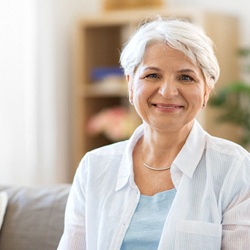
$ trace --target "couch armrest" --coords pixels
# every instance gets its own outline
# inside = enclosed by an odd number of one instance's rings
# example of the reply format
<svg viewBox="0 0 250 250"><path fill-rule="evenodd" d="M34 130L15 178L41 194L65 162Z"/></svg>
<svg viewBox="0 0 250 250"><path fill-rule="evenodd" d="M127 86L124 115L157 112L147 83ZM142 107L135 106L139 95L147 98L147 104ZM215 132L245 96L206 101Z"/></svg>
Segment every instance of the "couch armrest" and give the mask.
<svg viewBox="0 0 250 250"><path fill-rule="evenodd" d="M0 232L0 250L11 250L15 249L22 250L52 250L56 249L63 231L64 217L65 208L70 188L70 185L66 184L65 185L26 187L0 187L0 191L5 190L8 194L9 200L2 228Z"/></svg>

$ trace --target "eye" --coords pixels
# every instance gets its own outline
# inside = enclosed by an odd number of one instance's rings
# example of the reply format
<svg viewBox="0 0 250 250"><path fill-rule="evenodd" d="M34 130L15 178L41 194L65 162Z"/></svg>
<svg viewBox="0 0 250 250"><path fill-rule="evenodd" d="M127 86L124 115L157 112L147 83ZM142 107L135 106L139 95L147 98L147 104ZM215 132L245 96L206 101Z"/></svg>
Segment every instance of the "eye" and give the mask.
<svg viewBox="0 0 250 250"><path fill-rule="evenodd" d="M152 73L153 74L149 74L144 77L147 79L151 79L149 78L154 79L159 78L158 74Z"/></svg>
<svg viewBox="0 0 250 250"><path fill-rule="evenodd" d="M194 78L188 75L182 75L178 78L182 81L187 82L194 82L195 81Z"/></svg>

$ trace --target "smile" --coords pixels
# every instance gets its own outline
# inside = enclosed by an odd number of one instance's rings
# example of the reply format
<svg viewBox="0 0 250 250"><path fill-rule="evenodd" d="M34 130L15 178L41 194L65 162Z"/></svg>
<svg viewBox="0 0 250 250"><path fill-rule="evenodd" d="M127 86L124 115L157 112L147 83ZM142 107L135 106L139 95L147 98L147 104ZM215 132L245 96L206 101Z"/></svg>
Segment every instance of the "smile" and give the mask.
<svg viewBox="0 0 250 250"><path fill-rule="evenodd" d="M178 111L184 107L185 106L173 104L152 104L155 108L161 111L165 111L172 112Z"/></svg>

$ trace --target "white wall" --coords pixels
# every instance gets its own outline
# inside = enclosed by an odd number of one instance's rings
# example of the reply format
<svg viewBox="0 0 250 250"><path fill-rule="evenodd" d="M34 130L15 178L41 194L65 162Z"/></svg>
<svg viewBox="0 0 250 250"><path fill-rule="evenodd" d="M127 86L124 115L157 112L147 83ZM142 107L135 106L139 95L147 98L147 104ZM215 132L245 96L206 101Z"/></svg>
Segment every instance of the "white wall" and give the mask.
<svg viewBox="0 0 250 250"><path fill-rule="evenodd" d="M240 36L241 34L240 41L241 45L246 46L250 46L250 17L249 13L250 5L250 1L248 0L236 0L238 1L232 0L166 0L166 4L170 6L188 6L194 8L200 8L214 11L219 12L229 13L230 14L238 17L240 22Z"/></svg>
<svg viewBox="0 0 250 250"><path fill-rule="evenodd" d="M1 0L0 3L0 175L1 183L12 181L18 181L21 177L23 182L27 182L32 171L30 168L32 164L30 160L29 155L25 152L30 151L30 155L34 153L35 149L31 147L32 141L32 136L26 141L26 133L34 134L34 118L33 107L29 105L34 97L33 87L29 84L34 81L34 67L33 63L34 43L34 38L31 34L35 32L35 20L33 15L35 8L31 1L22 2L20 1L7 1ZM19 175L22 170L22 176ZM23 162L26 163L24 167Z"/></svg>
<svg viewBox="0 0 250 250"><path fill-rule="evenodd" d="M71 63L72 49L72 37L73 27L79 16L84 16L84 13L93 13L97 9L95 4L90 5L88 0L74 0L70 1L64 0L8 0L10 1L0 0L0 184L46 184L67 181L70 164L70 131L69 122L70 106L69 95L71 87L72 73Z"/></svg>
<svg viewBox="0 0 250 250"><path fill-rule="evenodd" d="M70 105L69 94L71 90L72 72L72 42L73 28L78 18L93 13L101 11L101 0L21 0L0 0L0 184L44 184L68 181L67 176L70 165L70 126ZM169 6L189 6L230 13L239 17L241 25L241 44L250 46L250 17L249 13L250 2L246 0L165 0Z"/></svg>

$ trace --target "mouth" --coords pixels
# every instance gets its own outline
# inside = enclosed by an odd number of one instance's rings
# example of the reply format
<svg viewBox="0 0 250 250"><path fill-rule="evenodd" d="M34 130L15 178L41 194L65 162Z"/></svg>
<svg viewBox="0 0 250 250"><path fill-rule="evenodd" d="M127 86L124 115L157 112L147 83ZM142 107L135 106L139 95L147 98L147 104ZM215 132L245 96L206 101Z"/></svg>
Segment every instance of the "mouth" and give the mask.
<svg viewBox="0 0 250 250"><path fill-rule="evenodd" d="M159 110L164 111L171 112L178 111L184 108L184 106L176 104L167 104L157 103L153 103L152 106Z"/></svg>

